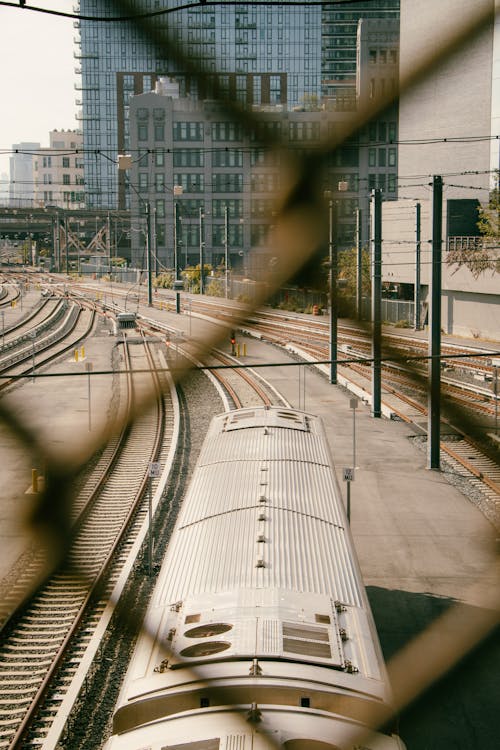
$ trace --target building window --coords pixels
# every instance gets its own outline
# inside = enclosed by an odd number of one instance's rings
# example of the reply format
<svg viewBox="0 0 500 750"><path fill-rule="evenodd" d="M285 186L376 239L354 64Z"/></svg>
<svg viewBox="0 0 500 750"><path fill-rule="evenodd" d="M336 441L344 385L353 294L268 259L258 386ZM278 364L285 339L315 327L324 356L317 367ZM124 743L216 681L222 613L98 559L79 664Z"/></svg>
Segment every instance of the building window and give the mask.
<svg viewBox="0 0 500 750"><path fill-rule="evenodd" d="M158 223L156 227L156 235L157 245L160 246L165 246L165 224L161 223Z"/></svg>
<svg viewBox="0 0 500 750"><path fill-rule="evenodd" d="M251 175L251 190L254 192L277 192L280 188L280 177L279 173L270 172L272 173L259 173Z"/></svg>
<svg viewBox="0 0 500 750"><path fill-rule="evenodd" d="M165 139L165 128L164 124L155 123L154 128L154 137L155 141L158 141L163 142Z"/></svg>
<svg viewBox="0 0 500 750"><path fill-rule="evenodd" d="M374 49L370 49L369 52L369 63L372 64L376 64L377 60L377 51Z"/></svg>
<svg viewBox="0 0 500 750"><path fill-rule="evenodd" d="M217 173L212 175L212 191L220 193L229 192L241 192L243 188L243 175L241 174L224 173L224 174Z"/></svg>
<svg viewBox="0 0 500 750"><path fill-rule="evenodd" d="M173 140L203 140L203 122L175 122L173 125Z"/></svg>
<svg viewBox="0 0 500 750"><path fill-rule="evenodd" d="M368 159L368 163L369 167L375 167L376 165L376 149L374 148L369 148Z"/></svg>
<svg viewBox="0 0 500 750"><path fill-rule="evenodd" d="M397 162L397 149L395 148L389 148L388 151L388 166L391 167L395 167Z"/></svg>
<svg viewBox="0 0 500 750"><path fill-rule="evenodd" d="M147 190L148 188L148 173L146 172L140 172L139 175L139 190Z"/></svg>
<svg viewBox="0 0 500 750"><path fill-rule="evenodd" d="M200 173L174 173L174 185L182 186L184 192L204 192L204 175Z"/></svg>
<svg viewBox="0 0 500 750"><path fill-rule="evenodd" d="M62 167L65 168L70 168L70 161L69 157L62 157Z"/></svg>
<svg viewBox="0 0 500 750"><path fill-rule="evenodd" d="M225 214L225 208L227 207L228 219L241 218L243 215L243 201L239 199L214 199L212 202L212 216L217 219L224 218Z"/></svg>
<svg viewBox="0 0 500 750"><path fill-rule="evenodd" d="M155 191L158 192L163 192L165 187L165 178L163 173L155 173Z"/></svg>
<svg viewBox="0 0 500 750"><path fill-rule="evenodd" d="M381 167L385 167L386 165L386 149L384 148L379 148L378 151L378 166Z"/></svg>
<svg viewBox="0 0 500 750"><path fill-rule="evenodd" d="M159 150L155 152L155 166L158 167L163 167L165 164L165 155L163 151Z"/></svg>
<svg viewBox="0 0 500 750"><path fill-rule="evenodd" d="M165 203L164 199L157 199L155 203L156 213L157 218L164 218L165 216Z"/></svg>
<svg viewBox="0 0 500 750"><path fill-rule="evenodd" d="M243 167L243 152L233 149L218 149L213 152L212 163L214 167Z"/></svg>
<svg viewBox="0 0 500 750"><path fill-rule="evenodd" d="M70 183L70 175L68 174L63 174L63 184L65 185L69 185Z"/></svg>
<svg viewBox="0 0 500 750"><path fill-rule="evenodd" d="M179 149L174 151L173 160L174 167L204 167L204 152L200 149Z"/></svg>
<svg viewBox="0 0 500 750"><path fill-rule="evenodd" d="M388 174L388 192L392 193L396 191L396 175L392 174Z"/></svg>
<svg viewBox="0 0 500 750"><path fill-rule="evenodd" d="M148 127L147 123L140 123L138 126L138 140L141 141L147 141L148 139Z"/></svg>
<svg viewBox="0 0 500 750"><path fill-rule="evenodd" d="M241 127L239 124L232 122L216 122L212 124L212 139L215 141L241 141L243 136Z"/></svg>
<svg viewBox="0 0 500 750"><path fill-rule="evenodd" d="M289 125L289 137L291 141L310 141L319 140L320 136L320 122L291 122Z"/></svg>

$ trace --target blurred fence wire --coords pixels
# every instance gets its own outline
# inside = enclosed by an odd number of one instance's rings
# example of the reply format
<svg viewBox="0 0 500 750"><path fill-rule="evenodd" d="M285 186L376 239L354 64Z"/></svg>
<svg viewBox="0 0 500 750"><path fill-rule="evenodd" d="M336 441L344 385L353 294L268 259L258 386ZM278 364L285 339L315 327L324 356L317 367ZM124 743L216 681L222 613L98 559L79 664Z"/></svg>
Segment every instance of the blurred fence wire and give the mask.
<svg viewBox="0 0 500 750"><path fill-rule="evenodd" d="M493 1L472 2L468 16L443 26L440 45L429 53L420 55L406 70L402 70L398 89L378 99L362 103L330 138L315 148L308 147L302 155L287 164L286 178L277 202L276 212L269 230L268 244L272 246L274 256L282 261L275 266L264 294L256 297L246 313L235 313L233 324L236 328L289 278L294 277L328 238L328 206L321 191L322 182L316 178L326 157L404 96L458 51L462 50L495 21ZM395 710L399 711L423 693L489 635L498 623L500 602L498 564L495 560L489 575L477 585L479 606L474 617L458 604L413 641L388 664L395 699ZM66 564L71 548L70 497L75 476L91 455L105 446L111 435L108 430L84 445L76 445L70 460L47 451L36 430L27 419L20 419L15 410L4 401L0 401L0 418L25 451L44 464L47 481L31 517L30 530L43 535L46 545L51 551L48 568ZM120 16L133 17L128 22L155 51L157 59L204 82L211 98L218 100L227 113L263 148L271 151L282 147L280 140L259 128L259 113L242 106L219 87L213 70L209 77L204 58L190 55L165 24L160 25L156 16L148 16L141 3L127 0L110 0L102 4ZM458 407L447 403L442 405L445 415L461 425L464 432L474 434L476 427L469 415ZM158 395L152 390L137 400L129 420L133 420L156 401ZM388 340L383 340L384 357L398 359L401 355ZM200 361L219 341L215 338L205 342L195 356ZM368 726L376 726L387 721L387 715L374 713L366 717ZM413 375L416 384L427 388L427 380L414 364ZM352 745L360 744L363 740L353 732ZM189 373L178 371L177 378L180 382ZM198 7L198 3L186 3L186 7ZM225 4L206 2L204 6Z"/></svg>

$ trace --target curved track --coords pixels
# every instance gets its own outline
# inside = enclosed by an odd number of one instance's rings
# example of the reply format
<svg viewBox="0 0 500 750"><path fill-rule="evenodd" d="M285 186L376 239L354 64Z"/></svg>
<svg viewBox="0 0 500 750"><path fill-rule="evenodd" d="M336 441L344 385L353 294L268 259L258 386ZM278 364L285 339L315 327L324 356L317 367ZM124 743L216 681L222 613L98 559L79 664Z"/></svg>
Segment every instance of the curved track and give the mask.
<svg viewBox="0 0 500 750"><path fill-rule="evenodd" d="M114 454L105 472L108 481L100 483L80 511L68 565L54 573L30 601L10 619L3 633L0 655L0 682L3 697L0 706L0 748L18 748L40 703L46 695L50 681L64 658L68 663L67 650L95 591L106 582L113 554L122 541L143 495L148 479L148 465L158 457L164 426L164 402L158 399L156 408L139 416L123 434L120 452ZM129 376L129 406L133 407L133 394L151 386L151 377L157 378L146 345L130 346L125 344L126 370L150 369L147 379L142 372L139 377ZM39 720L35 735L44 734L43 725L51 726L50 710L48 716Z"/></svg>

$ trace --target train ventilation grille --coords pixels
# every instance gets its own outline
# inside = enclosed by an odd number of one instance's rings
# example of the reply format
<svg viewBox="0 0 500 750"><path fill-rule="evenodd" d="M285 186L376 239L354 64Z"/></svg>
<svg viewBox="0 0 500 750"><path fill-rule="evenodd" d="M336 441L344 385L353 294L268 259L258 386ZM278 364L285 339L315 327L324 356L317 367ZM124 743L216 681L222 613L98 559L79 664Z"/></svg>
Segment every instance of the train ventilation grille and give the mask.
<svg viewBox="0 0 500 750"><path fill-rule="evenodd" d="M162 746L161 750L219 750L220 746L220 738L216 738L212 739L172 745Z"/></svg>
<svg viewBox="0 0 500 750"><path fill-rule="evenodd" d="M332 659L332 654L329 639L328 629L309 626L300 624L283 623L283 650L287 652L319 658Z"/></svg>

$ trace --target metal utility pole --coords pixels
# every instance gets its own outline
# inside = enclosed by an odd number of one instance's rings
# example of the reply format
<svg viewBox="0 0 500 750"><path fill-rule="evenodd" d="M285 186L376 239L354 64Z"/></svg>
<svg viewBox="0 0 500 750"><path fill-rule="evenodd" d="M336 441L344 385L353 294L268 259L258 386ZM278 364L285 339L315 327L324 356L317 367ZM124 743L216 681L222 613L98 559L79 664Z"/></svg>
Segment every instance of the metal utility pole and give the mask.
<svg viewBox="0 0 500 750"><path fill-rule="evenodd" d="M66 213L64 216L64 223L65 245L65 271L66 275L68 274L68 270L69 266L68 259L69 250L68 243L68 219Z"/></svg>
<svg viewBox="0 0 500 750"><path fill-rule="evenodd" d="M174 271L175 275L174 282L174 287L176 290L176 313L180 315L180 295L178 289L180 285L179 282L179 255L178 250L179 218L179 207L176 200L174 203Z"/></svg>
<svg viewBox="0 0 500 750"><path fill-rule="evenodd" d="M420 315L420 300L421 256L421 204L417 202L416 207L416 257L415 274L414 297L414 326L415 330L419 330L421 326Z"/></svg>
<svg viewBox="0 0 500 750"><path fill-rule="evenodd" d="M111 228L110 215L109 210L107 214L106 225L106 250L108 258L108 266L109 274L111 274Z"/></svg>
<svg viewBox="0 0 500 750"><path fill-rule="evenodd" d="M359 322L362 318L362 214L361 209L357 208L356 211L356 250L357 254L356 271L356 317Z"/></svg>
<svg viewBox="0 0 500 750"><path fill-rule="evenodd" d="M228 220L228 209L227 204L224 207L224 237L225 259L225 298L228 298L229 275L228 260L229 262L228 243L228 233L229 229Z"/></svg>
<svg viewBox="0 0 500 750"><path fill-rule="evenodd" d="M336 248L334 246L333 237L334 207L333 200L329 199L329 243L330 285L330 337L330 384L336 384L338 375L337 370L338 346L338 306L337 283L338 269Z"/></svg>
<svg viewBox="0 0 500 750"><path fill-rule="evenodd" d="M440 368L441 346L441 290L442 232L442 201L443 185L441 176L433 176L432 268L431 291L431 302L429 316L429 381L428 404L428 469L440 469Z"/></svg>
<svg viewBox="0 0 500 750"><path fill-rule="evenodd" d="M199 244L200 266L200 281L199 283L200 295L204 294L204 249L203 226L203 221L204 215L203 210L201 207L199 210Z"/></svg>
<svg viewBox="0 0 500 750"><path fill-rule="evenodd" d="M382 194L380 189L374 189L372 193L373 202L372 261L373 266L372 275L372 356L373 360L372 369L372 417L381 418L381 293L382 289L381 278L381 248L382 238L381 234L382 212Z"/></svg>
<svg viewBox="0 0 500 750"><path fill-rule="evenodd" d="M152 212L151 234L152 260L152 271L154 271L155 279L158 273L158 264L157 241L157 228L156 213L156 209L157 208L153 207Z"/></svg>
<svg viewBox="0 0 500 750"><path fill-rule="evenodd" d="M150 205L149 201L145 201L146 219L146 255L147 277L148 301L148 306L152 307L152 274L151 251L151 218Z"/></svg>

